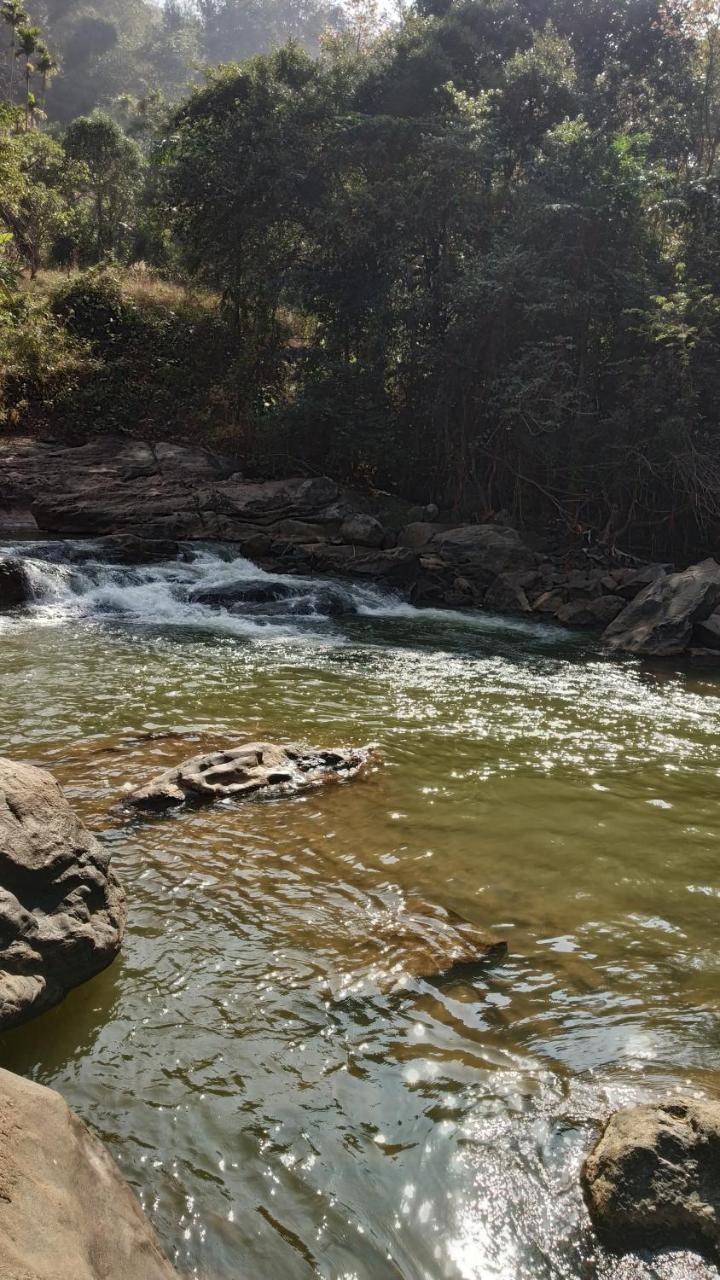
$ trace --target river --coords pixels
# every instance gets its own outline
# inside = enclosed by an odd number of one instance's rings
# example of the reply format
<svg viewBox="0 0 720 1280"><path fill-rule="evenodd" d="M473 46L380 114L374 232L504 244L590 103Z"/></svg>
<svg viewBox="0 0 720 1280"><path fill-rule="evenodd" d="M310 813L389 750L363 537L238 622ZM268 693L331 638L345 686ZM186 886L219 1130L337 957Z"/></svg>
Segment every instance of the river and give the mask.
<svg viewBox="0 0 720 1280"><path fill-rule="evenodd" d="M608 1108L675 1090L718 1090L720 683L714 676L609 660L583 637L521 621L418 610L370 588L345 588L350 613L328 619L311 582L302 605L233 614L191 601L197 584L272 578L222 549L188 549L184 562L134 569L67 561L67 548L26 545L37 596L30 608L0 617L0 752L51 768L85 821L109 844L128 893L129 930L120 959L43 1018L0 1036L1 1065L57 1088L104 1137L182 1274L209 1280L694 1280L720 1274L690 1253L616 1259L596 1247L578 1191L578 1166ZM226 805L128 824L110 810L123 788L198 750L248 737L332 745L377 743L381 763L364 778L292 799ZM500 966L448 979L384 984L366 970L367 940L416 897L459 913L508 942L508 957Z"/></svg>

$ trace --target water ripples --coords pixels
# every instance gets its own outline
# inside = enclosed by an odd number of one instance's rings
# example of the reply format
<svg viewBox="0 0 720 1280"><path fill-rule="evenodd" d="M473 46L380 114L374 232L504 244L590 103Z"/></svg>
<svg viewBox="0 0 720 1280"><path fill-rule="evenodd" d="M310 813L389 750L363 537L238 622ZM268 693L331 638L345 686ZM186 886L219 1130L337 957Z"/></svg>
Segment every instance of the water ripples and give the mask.
<svg viewBox="0 0 720 1280"><path fill-rule="evenodd" d="M719 1273L691 1254L616 1259L596 1248L578 1191L578 1167L600 1120L614 1106L676 1089L717 1090L718 875L717 741L720 705L713 681L607 661L574 636L365 600L352 618L266 625L259 634L154 611L157 572L144 569L125 583L124 611L103 612L102 595L116 570L83 568L96 585L67 593L68 577L29 614L5 621L0 706L2 750L53 768L84 817L111 847L129 894L130 930L120 961L38 1021L0 1038L3 1064L55 1085L102 1131L182 1272L203 1280L236 1280L260 1274L298 1280L702 1280ZM287 801L227 806L124 825L110 810L126 782L139 783L174 761L239 737L381 744L382 767L361 781ZM462 916L506 941L509 954L493 968L422 977L411 964L413 941L394 927L418 903ZM191 561L163 571L170 596L210 570Z"/></svg>

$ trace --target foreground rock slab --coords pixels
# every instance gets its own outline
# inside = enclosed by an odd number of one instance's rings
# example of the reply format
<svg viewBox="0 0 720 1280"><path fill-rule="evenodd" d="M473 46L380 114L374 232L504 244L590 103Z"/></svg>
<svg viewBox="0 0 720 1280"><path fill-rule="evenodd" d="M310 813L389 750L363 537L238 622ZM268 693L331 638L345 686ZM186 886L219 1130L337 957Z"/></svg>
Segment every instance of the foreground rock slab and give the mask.
<svg viewBox="0 0 720 1280"><path fill-rule="evenodd" d="M644 656L668 657L682 653L689 647L694 627L708 619L720 603L720 565L710 558L683 571L657 577L612 621L603 634L603 642L612 649Z"/></svg>
<svg viewBox="0 0 720 1280"><path fill-rule="evenodd" d="M0 1069L0 1277L7 1280L178 1280L140 1207L102 1143L70 1110L60 1094Z"/></svg>
<svg viewBox="0 0 720 1280"><path fill-rule="evenodd" d="M119 949L125 928L124 891L109 866L109 855L75 815L50 772L0 757L0 1029L22 1022L60 1001L71 988L95 975L112 961Z"/></svg>
<svg viewBox="0 0 720 1280"><path fill-rule="evenodd" d="M372 754L371 748L318 749L301 745L282 746L261 742L252 743L194 757L158 775L143 787L128 791L121 802L124 807L160 812L187 803L201 804L223 799L241 800L252 795L276 796L293 794L331 782L353 777L367 764Z"/></svg>
<svg viewBox="0 0 720 1280"><path fill-rule="evenodd" d="M671 1246L693 1248L716 1258L720 1257L720 1102L676 1097L659 1104L642 1105L614 1113L582 1170L582 1183L591 1217L599 1236L614 1249Z"/></svg>

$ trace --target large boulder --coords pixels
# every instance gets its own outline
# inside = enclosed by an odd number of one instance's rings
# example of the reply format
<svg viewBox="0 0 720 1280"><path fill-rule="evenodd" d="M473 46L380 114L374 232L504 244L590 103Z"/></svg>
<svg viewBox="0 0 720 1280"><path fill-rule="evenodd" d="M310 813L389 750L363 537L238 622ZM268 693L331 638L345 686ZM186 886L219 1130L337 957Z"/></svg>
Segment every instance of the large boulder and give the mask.
<svg viewBox="0 0 720 1280"><path fill-rule="evenodd" d="M514 528L494 525L469 525L438 532L429 545L433 552L449 565L461 567L464 573L488 584L500 574L531 570L538 562L535 554L524 542Z"/></svg>
<svg viewBox="0 0 720 1280"><path fill-rule="evenodd" d="M32 587L25 565L20 558L7 556L0 558L0 608L12 608L27 602L32 598Z"/></svg>
<svg viewBox="0 0 720 1280"><path fill-rule="evenodd" d="M582 1169L582 1184L591 1218L600 1237L615 1249L671 1246L693 1248L720 1258L720 1102L677 1097L661 1103L641 1105L616 1112L610 1119Z"/></svg>
<svg viewBox="0 0 720 1280"><path fill-rule="evenodd" d="M398 534L397 540L398 546L417 550L426 546L437 535L437 526L427 521L413 521L402 527Z"/></svg>
<svg viewBox="0 0 720 1280"><path fill-rule="evenodd" d="M343 521L339 531L341 540L346 544L378 548L382 547L388 536L382 524L374 516L364 513L354 513Z"/></svg>
<svg viewBox="0 0 720 1280"><path fill-rule="evenodd" d="M0 1277L9 1280L178 1280L139 1204L102 1143L68 1107L60 1094L0 1069Z"/></svg>
<svg viewBox="0 0 720 1280"><path fill-rule="evenodd" d="M694 625L706 620L720 604L720 565L713 559L707 559L681 572L658 576L642 590L605 630L602 640L612 649L644 656L666 657L683 653L690 644Z"/></svg>
<svg viewBox="0 0 720 1280"><path fill-rule="evenodd" d="M242 800L252 796L291 795L326 783L355 777L372 757L370 748L317 749L305 746L280 746L259 741L242 745L194 757L158 775L142 787L128 790L121 803L124 807L160 812L186 803L203 804L222 799Z"/></svg>
<svg viewBox="0 0 720 1280"><path fill-rule="evenodd" d="M99 972L112 961L119 949L125 926L124 892L109 866L109 855L77 818L52 775L43 770L0 757L0 1029L22 1022L60 1001L70 989Z"/></svg>

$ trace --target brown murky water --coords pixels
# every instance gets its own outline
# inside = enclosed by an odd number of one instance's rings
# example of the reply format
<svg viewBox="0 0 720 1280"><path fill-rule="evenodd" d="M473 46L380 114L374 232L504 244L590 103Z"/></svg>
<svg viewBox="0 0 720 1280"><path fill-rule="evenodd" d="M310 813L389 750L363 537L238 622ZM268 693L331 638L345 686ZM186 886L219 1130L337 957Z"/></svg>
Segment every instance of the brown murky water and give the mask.
<svg viewBox="0 0 720 1280"><path fill-rule="evenodd" d="M674 1089L719 1090L719 684L714 678L612 663L564 633L415 611L391 601L362 597L358 617L251 620L212 615L186 604L188 580L233 572L208 558L189 568L42 577L38 606L1 622L0 751L52 768L86 821L110 843L129 894L130 928L121 959L44 1018L0 1037L1 1064L61 1089L72 1105L100 1130L139 1195L181 1272L211 1280L631 1280L687 1280L719 1274L691 1254L616 1260L597 1249L579 1196L576 1172L598 1122L610 1106ZM324 744L378 742L383 764L363 779L291 800L227 806L126 825L108 811L121 787L203 747L246 736ZM394 991L377 980L384 956L367 948L392 915L420 896L506 938L509 956L501 966L445 981L413 979Z"/></svg>

